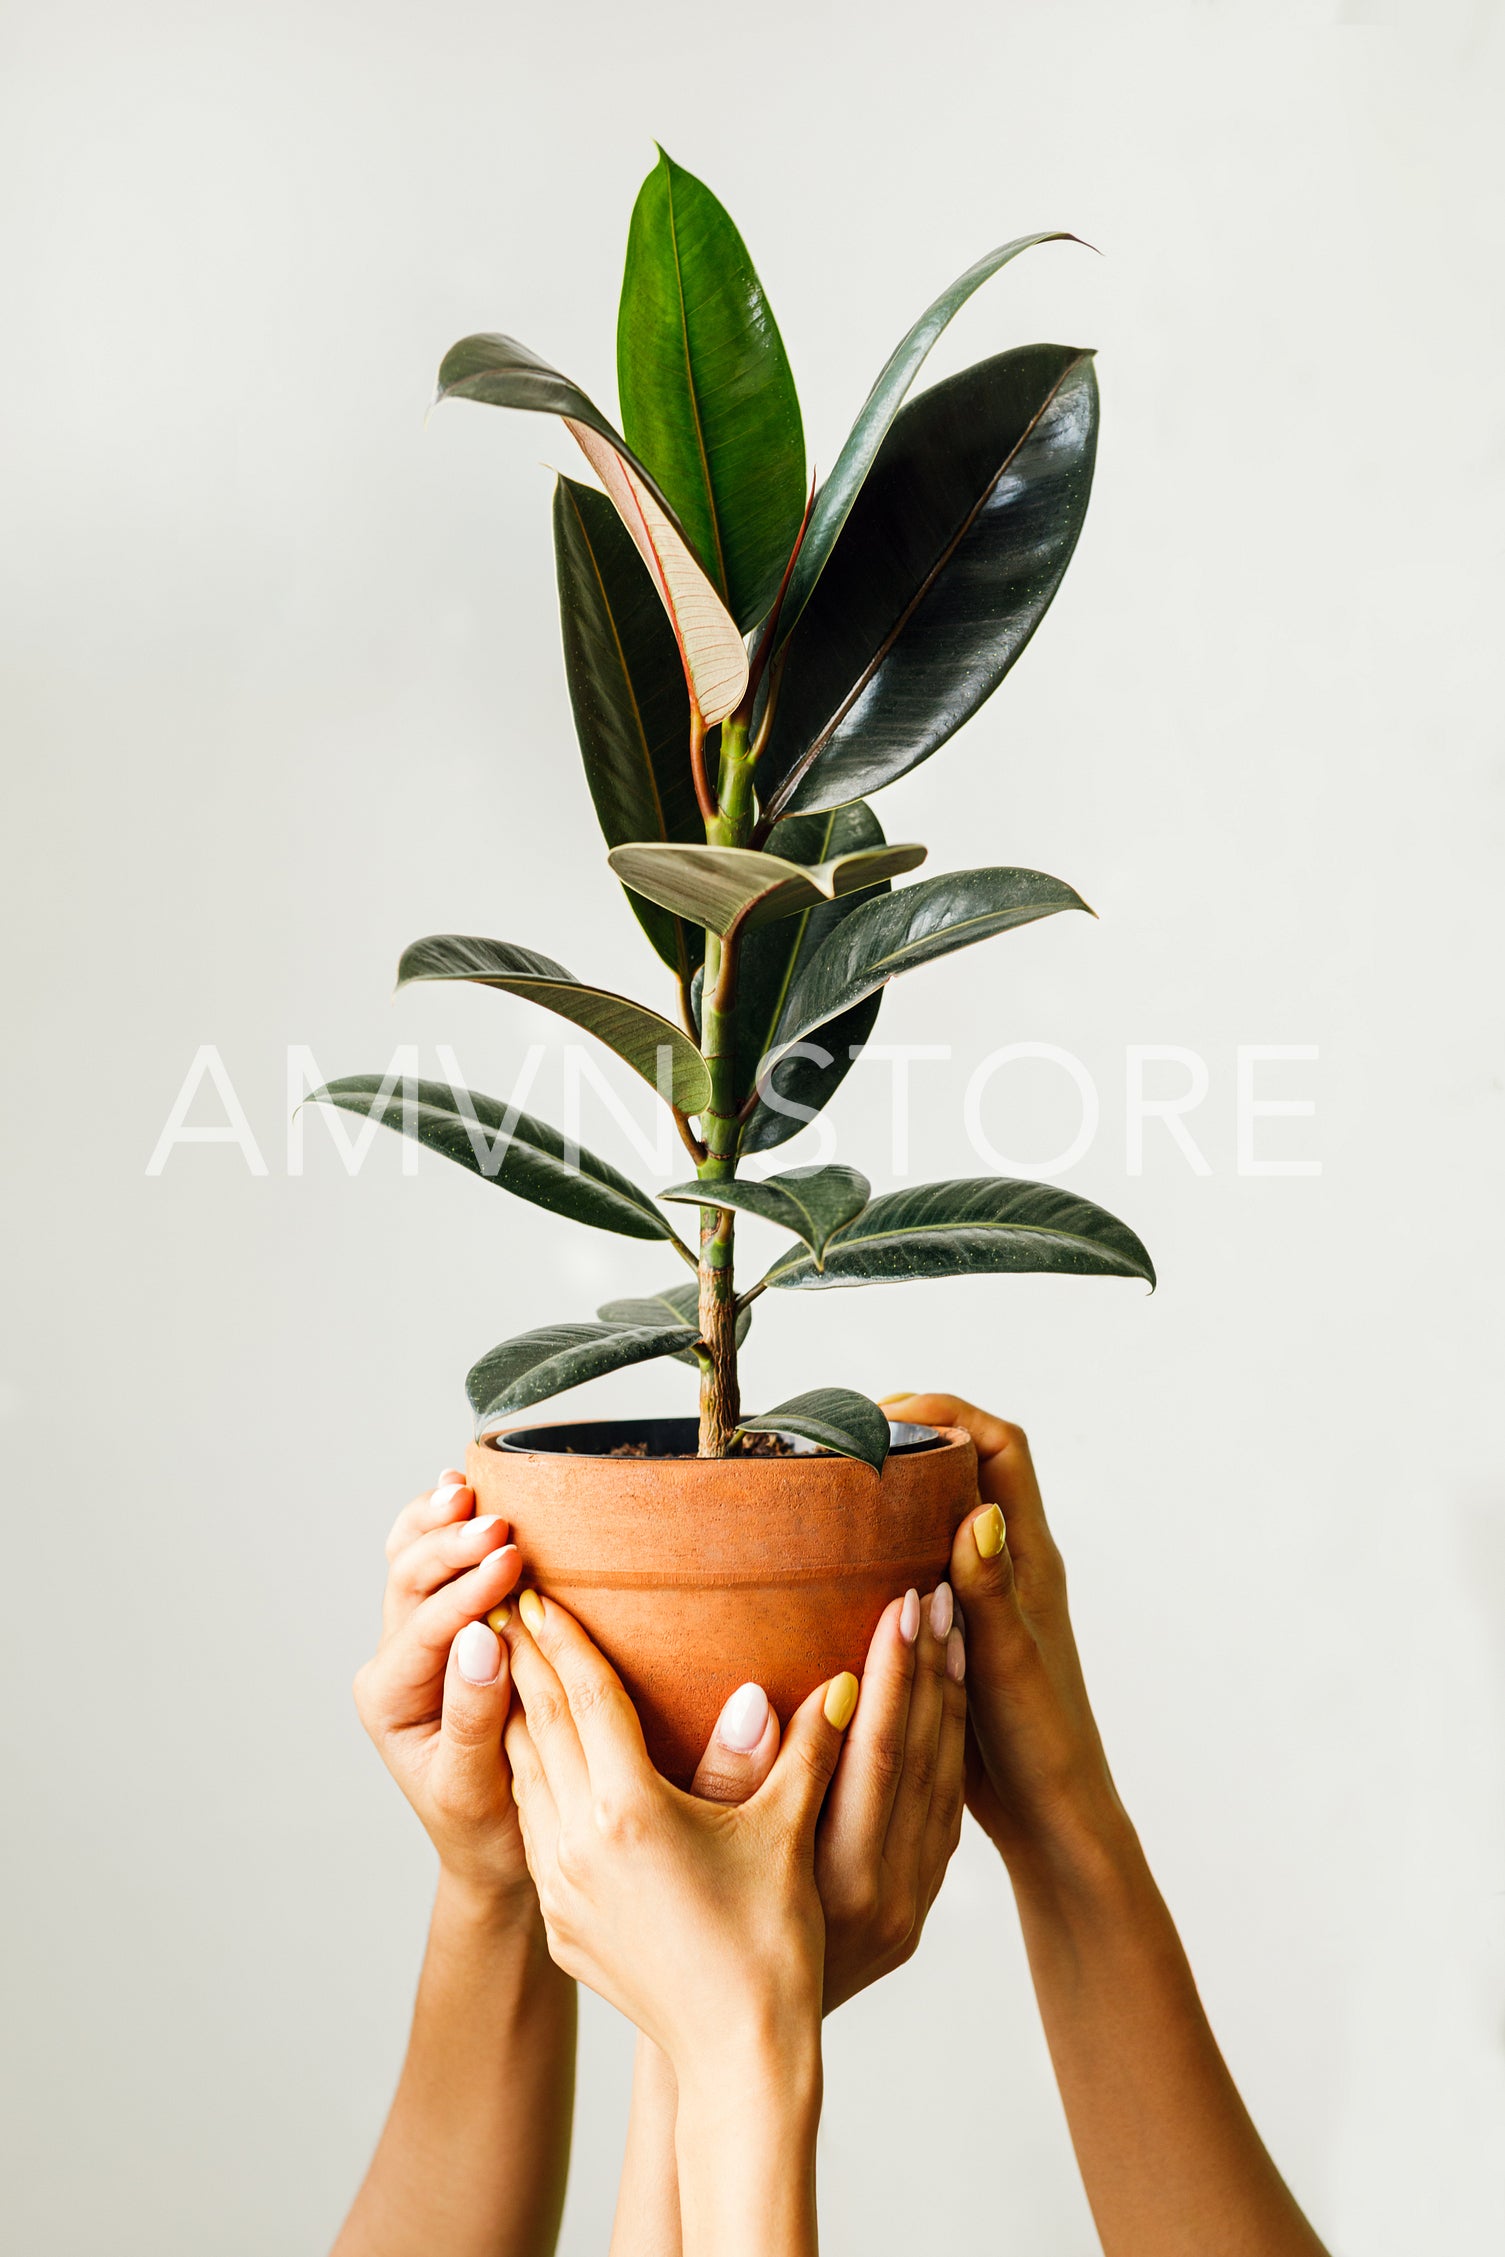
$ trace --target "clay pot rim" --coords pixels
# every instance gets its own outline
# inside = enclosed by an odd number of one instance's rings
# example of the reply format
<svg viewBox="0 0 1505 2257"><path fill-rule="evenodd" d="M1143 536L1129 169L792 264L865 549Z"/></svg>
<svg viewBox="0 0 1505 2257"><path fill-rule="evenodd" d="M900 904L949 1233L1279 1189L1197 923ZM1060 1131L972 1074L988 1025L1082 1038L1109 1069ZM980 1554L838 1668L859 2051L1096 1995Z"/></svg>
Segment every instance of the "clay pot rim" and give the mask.
<svg viewBox="0 0 1505 2257"><path fill-rule="evenodd" d="M641 1457L615 1459L609 1446L598 1450L575 1447L525 1448L520 1438L540 1433L585 1434L593 1432L612 1443L640 1438L641 1428L682 1427L692 1439L696 1425L694 1417L675 1415L535 1422L478 1435L475 1445L499 1456L633 1467L704 1465L725 1473L729 1468L766 1470L776 1466L783 1472L802 1464L824 1466L852 1462L814 1445L800 1446L788 1457L754 1456L706 1459L666 1451ZM960 1429L890 1421L890 1460L932 1455L951 1450L967 1439Z"/></svg>

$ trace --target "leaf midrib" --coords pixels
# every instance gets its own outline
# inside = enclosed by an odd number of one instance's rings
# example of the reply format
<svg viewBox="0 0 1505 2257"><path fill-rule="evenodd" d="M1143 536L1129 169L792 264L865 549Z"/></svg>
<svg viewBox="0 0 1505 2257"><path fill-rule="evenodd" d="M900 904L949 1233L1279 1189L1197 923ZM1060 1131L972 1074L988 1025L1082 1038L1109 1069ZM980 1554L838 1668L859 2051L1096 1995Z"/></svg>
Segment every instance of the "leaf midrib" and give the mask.
<svg viewBox="0 0 1505 2257"><path fill-rule="evenodd" d="M889 1242L932 1234L972 1231L1007 1233L1056 1241L1069 1246L1086 1248L1096 1252L1104 1251L1102 1242L1069 1231L1032 1225L981 1220L920 1223L882 1231L845 1237L852 1224L832 1236L825 1250L827 1262L847 1247L876 1247ZM768 1274L770 1280L814 1259L807 1255L775 1265Z"/></svg>

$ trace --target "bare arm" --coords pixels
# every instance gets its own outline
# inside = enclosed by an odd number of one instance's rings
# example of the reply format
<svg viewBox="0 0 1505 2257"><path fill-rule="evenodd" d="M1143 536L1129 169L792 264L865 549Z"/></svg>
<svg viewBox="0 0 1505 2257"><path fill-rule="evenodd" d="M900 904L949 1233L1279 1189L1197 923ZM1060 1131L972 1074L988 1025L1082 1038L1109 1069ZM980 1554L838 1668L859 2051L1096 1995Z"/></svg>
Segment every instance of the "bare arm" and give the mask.
<svg viewBox="0 0 1505 2257"><path fill-rule="evenodd" d="M951 1571L967 1626L969 1717L968 1806L1005 1858L1014 1889L1038 2001L1080 2169L1106 2257L1324 2257L1323 2249L1258 2136L1214 2039L1174 1926L1112 1781L1086 1691L1067 1608L1064 1567L1049 1531L1026 1439L1019 1429L950 1396L917 1396L887 1406L906 1420L966 1425L978 1446L980 1503L958 1532Z"/></svg>
<svg viewBox="0 0 1505 2257"><path fill-rule="evenodd" d="M473 1496L456 1471L406 1509L391 1533L382 1645L356 1681L361 1719L439 1851L439 1880L405 2065L377 2151L334 2248L341 2257L544 2257L557 2238L568 2166L575 2039L575 1989L549 1958L541 1915L527 1869L502 1742L511 1691L505 1647L485 1619L516 1583L519 1558L502 1521L475 1521Z"/></svg>

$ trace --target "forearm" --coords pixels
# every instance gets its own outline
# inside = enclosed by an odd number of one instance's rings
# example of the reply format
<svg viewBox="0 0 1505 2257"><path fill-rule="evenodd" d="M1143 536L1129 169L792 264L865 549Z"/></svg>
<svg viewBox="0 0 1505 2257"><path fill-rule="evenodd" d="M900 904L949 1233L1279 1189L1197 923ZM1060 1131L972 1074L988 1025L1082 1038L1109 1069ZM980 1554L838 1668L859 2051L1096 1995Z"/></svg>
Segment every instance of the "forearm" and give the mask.
<svg viewBox="0 0 1505 2257"><path fill-rule="evenodd" d="M1322 2247L1284 2184L1245 2109L1212 2034L1179 1938L1131 1827L1125 1821L1093 1826L1070 1850L1048 1857L1011 1859L1011 1871L1036 1993L1084 2185L1106 2257L1323 2257Z"/></svg>
<svg viewBox="0 0 1505 2257"><path fill-rule="evenodd" d="M817 2249L815 2159L822 2090L819 2021L813 2016L807 2028L721 2049L711 2061L679 2075L676 2144L684 2257L814 2257Z"/></svg>
<svg viewBox="0 0 1505 2257"><path fill-rule="evenodd" d="M536 1906L510 1909L471 1895L441 1873L407 2053L397 2093L370 2169L335 2247L334 2257L455 2257L539 2257L554 2246L565 2197L573 2093L576 1988L550 1962Z"/></svg>
<svg viewBox="0 0 1505 2257"><path fill-rule="evenodd" d="M640 2034L637 2041L628 2134L609 2257L681 2257L682 2243L676 2150L677 2084L671 2063L657 2045Z"/></svg>

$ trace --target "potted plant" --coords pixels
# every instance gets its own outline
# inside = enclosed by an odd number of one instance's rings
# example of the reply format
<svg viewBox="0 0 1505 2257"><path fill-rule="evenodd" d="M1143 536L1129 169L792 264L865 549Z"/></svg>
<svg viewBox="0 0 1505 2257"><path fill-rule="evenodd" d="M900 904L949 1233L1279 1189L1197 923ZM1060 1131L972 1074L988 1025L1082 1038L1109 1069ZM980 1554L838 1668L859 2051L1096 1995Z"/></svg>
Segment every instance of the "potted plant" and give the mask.
<svg viewBox="0 0 1505 2257"><path fill-rule="evenodd" d="M566 670L586 774L614 874L677 990L677 1019L613 991L516 942L449 934L418 940L402 956L398 981L467 979L539 1002L600 1041L645 1079L672 1113L694 1173L656 1197L518 1107L447 1085L359 1076L326 1084L317 1099L378 1120L502 1187L584 1225L662 1244L680 1269L661 1289L502 1342L468 1374L477 1432L469 1469L481 1506L510 1520L531 1572L576 1612L620 1666L663 1769L687 1777L729 1687L756 1677L784 1715L819 1680L860 1663L877 1613L896 1591L943 1574L954 1524L974 1495L971 1444L958 1432L895 1431L875 1402L826 1386L750 1416L740 1401L737 1346L764 1294L973 1273L1053 1270L1155 1279L1148 1253L1125 1223L1061 1187L997 1178L954 1179L874 1196L855 1168L836 1164L748 1176L743 1162L776 1149L831 1099L872 1030L887 982L914 966L1085 902L1062 880L1022 868L975 868L892 886L926 859L922 845L888 844L867 797L931 756L998 686L1045 614L1072 556L1088 503L1099 413L1091 352L1039 343L992 356L905 401L930 346L981 282L1050 234L1018 238L978 261L927 309L886 362L827 478L808 491L798 398L777 325L739 233L711 191L661 153L633 209L618 327L619 431L575 383L509 336L474 334L444 356L437 395L561 416L600 482L557 480L554 531ZM499 1429L503 1421L594 1376L664 1356L699 1372L699 1416ZM738 1281L735 1223L746 1212L784 1227L791 1242L760 1278ZM699 1213L694 1243L675 1224Z"/></svg>

